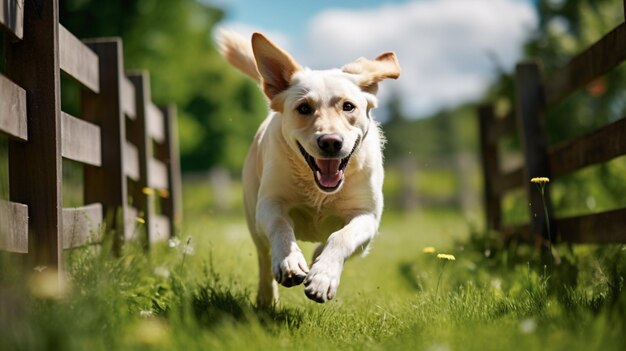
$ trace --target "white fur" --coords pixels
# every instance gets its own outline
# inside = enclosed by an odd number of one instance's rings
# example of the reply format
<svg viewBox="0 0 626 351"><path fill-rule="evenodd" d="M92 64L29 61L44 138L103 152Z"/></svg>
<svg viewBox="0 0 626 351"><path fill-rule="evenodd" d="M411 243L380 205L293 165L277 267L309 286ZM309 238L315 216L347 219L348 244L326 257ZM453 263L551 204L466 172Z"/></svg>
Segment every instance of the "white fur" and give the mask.
<svg viewBox="0 0 626 351"><path fill-rule="evenodd" d="M364 251L377 233L383 208L382 186L384 177L382 151L383 138L378 123L371 118L370 111L376 104L375 90L378 81L387 78L395 78L400 74L395 55L389 53L378 61L358 60L359 66L351 65L349 71L340 69L317 71L300 68L291 57L261 35L255 34L252 41L253 51L246 40L233 33L224 33L221 38L221 49L225 57L236 67L263 84L264 90L270 99L273 110L259 128L244 165L243 176L245 209L249 229L258 251L260 276L257 300L259 305L268 305L278 300L277 282L290 287L304 282L306 295L319 303L336 297L344 262L357 251ZM345 157L354 151L344 172L343 182L334 191L324 191L316 185L312 170L299 150L298 143L314 158L324 158L317 143L317 137L332 132L344 138L338 158ZM298 245L297 240L321 242L316 250L310 268ZM297 112L297 108L305 100L316 112L305 117ZM351 113L343 110L346 101L357 107Z"/></svg>

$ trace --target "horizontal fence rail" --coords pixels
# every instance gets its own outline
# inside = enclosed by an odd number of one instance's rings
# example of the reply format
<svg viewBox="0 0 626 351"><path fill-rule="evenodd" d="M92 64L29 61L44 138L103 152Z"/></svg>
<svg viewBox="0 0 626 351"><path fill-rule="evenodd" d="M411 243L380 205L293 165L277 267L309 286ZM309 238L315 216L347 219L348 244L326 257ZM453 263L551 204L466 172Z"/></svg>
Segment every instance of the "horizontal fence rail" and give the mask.
<svg viewBox="0 0 626 351"><path fill-rule="evenodd" d="M50 266L62 270L63 250L100 243L106 235L111 235L114 248L117 253L123 242L144 237L147 244L166 239L175 234L181 219L180 178L175 107L159 107L151 101L148 73L126 74L124 70L121 39L117 38L101 38L81 41L58 22L58 0L0 0L0 34L6 37L6 68L0 75L0 134L9 139L9 200L0 200L0 250L27 255L29 264ZM63 208L63 181L62 176L63 158L81 163L84 173L84 206ZM63 71L81 87L80 114L74 115L61 111L60 75Z"/></svg>
<svg viewBox="0 0 626 351"><path fill-rule="evenodd" d="M575 57L566 65L554 73L546 83L546 98L549 106L553 105L573 92L583 87L595 79L607 73L626 59L626 24L622 23L617 27L601 39L586 50Z"/></svg>
<svg viewBox="0 0 626 351"><path fill-rule="evenodd" d="M549 189L546 189L546 204L553 231L548 234L540 195L529 179L540 176L559 177L589 166L606 162L626 154L626 116L585 135L549 147L542 120L548 110L563 99L619 66L626 58L626 23L621 23L597 42L570 60L568 64L556 70L552 76L542 79L539 65L533 62L518 64L515 77L516 95L516 112L500 118L495 114L493 105L487 104L478 108L487 227L499 231L508 239L516 238L536 241L539 237L545 244L550 238L572 243L597 243L602 244L626 242L626 208L570 217L555 218L552 212ZM507 226L502 223L501 200L509 191L524 187L530 203L529 215L530 223L525 225ZM499 161L498 142L504 137L516 134L521 139L524 166L502 173Z"/></svg>
<svg viewBox="0 0 626 351"><path fill-rule="evenodd" d="M28 208L26 205L0 200L0 231L3 235L0 236L0 250L21 253L28 253Z"/></svg>
<svg viewBox="0 0 626 351"><path fill-rule="evenodd" d="M23 39L24 6L24 0L2 0L0 3L0 26L14 39Z"/></svg>
<svg viewBox="0 0 626 351"><path fill-rule="evenodd" d="M0 130L10 136L18 139L24 141L28 139L26 115L26 91L2 75L0 73Z"/></svg>

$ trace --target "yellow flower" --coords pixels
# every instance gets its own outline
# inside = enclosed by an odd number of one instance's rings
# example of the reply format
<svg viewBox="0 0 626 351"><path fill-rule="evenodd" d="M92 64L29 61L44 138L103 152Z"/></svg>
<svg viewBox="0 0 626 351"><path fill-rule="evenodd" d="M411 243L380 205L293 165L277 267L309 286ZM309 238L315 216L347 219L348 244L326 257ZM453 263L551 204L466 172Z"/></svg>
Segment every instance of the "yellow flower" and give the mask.
<svg viewBox="0 0 626 351"><path fill-rule="evenodd" d="M155 190L149 187L144 187L142 190L142 192L146 195L151 196L155 194Z"/></svg>
<svg viewBox="0 0 626 351"><path fill-rule="evenodd" d="M144 219L140 217L136 217L136 220L138 223L145 224L145 220Z"/></svg>
<svg viewBox="0 0 626 351"><path fill-rule="evenodd" d="M550 181L551 180L547 177L535 177L530 180L533 183L540 184L549 183Z"/></svg>
<svg viewBox="0 0 626 351"><path fill-rule="evenodd" d="M422 253L425 253L430 254L435 253L435 248L431 246L427 246L429 247L424 247L422 251L424 252Z"/></svg>
<svg viewBox="0 0 626 351"><path fill-rule="evenodd" d="M437 257L439 259L451 261L454 261L456 259L454 255L450 254L438 254Z"/></svg>

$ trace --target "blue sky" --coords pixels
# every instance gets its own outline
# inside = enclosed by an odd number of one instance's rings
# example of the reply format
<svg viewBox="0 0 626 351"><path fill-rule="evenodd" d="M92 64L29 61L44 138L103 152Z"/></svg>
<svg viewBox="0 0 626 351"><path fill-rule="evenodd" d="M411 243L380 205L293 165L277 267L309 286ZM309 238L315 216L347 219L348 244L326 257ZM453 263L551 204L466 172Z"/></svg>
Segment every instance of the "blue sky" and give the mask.
<svg viewBox="0 0 626 351"><path fill-rule="evenodd" d="M406 114L416 118L428 116L443 108L449 108L479 99L499 68L491 58L495 56L502 69L511 70L522 55L522 45L536 27L538 19L533 0L333 0L204 0L226 9L226 17L221 26L248 36L254 31L261 31L292 54L301 64L316 69L339 67L361 56L372 57L386 51L396 51L403 71L398 82L387 82L381 86L380 98L383 104L392 91L400 95Z"/></svg>
<svg viewBox="0 0 626 351"><path fill-rule="evenodd" d="M365 9L379 6L383 3L399 3L406 2L406 0L394 0L390 1L374 0L218 0L213 2L224 8L227 12L226 21L230 22L245 23L260 27L278 31L288 32L295 36L299 36L303 34L306 29L304 25L313 15L327 9Z"/></svg>

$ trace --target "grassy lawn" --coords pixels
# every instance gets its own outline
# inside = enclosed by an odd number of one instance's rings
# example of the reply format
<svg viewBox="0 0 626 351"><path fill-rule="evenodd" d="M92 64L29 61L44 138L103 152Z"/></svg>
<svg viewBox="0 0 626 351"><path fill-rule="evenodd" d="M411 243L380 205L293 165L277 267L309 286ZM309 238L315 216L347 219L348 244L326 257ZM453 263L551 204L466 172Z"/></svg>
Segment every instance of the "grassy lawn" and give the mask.
<svg viewBox="0 0 626 351"><path fill-rule="evenodd" d="M128 245L120 259L113 259L106 248L93 247L68 252L66 259L71 280L64 291L48 291L46 287L51 275L45 270L18 276L9 257L1 255L0 320L0 350L109 350L136 349L181 350L264 350L287 349L322 350L498 350L520 349L559 350L622 350L626 342L625 330L626 300L623 278L626 273L626 246L558 248L564 259L560 266L543 268L538 262L533 248L524 246L502 249L497 241L482 234L471 233L472 225L454 212L385 213L380 235L367 258L355 257L346 264L337 298L324 306L308 300L301 286L281 289L281 303L273 309L261 311L254 308L257 273L255 253L236 200L234 210L222 212L211 210L213 202L200 182L186 185L185 224L178 242L164 243L145 256L137 246ZM443 260L422 250L431 245L436 251L455 255L456 261ZM314 245L305 244L303 248L309 257Z"/></svg>

